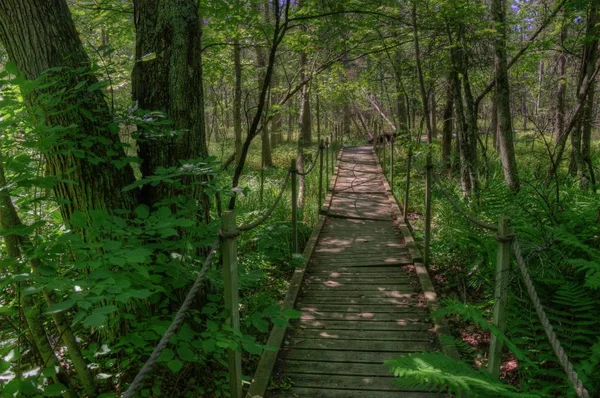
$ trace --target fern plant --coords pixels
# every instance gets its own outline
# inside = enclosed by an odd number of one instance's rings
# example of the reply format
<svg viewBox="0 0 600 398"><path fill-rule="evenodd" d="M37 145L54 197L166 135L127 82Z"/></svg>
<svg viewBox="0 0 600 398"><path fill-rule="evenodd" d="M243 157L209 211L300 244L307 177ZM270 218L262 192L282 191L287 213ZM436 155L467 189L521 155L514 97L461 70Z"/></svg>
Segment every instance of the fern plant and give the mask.
<svg viewBox="0 0 600 398"><path fill-rule="evenodd" d="M475 369L467 363L455 360L441 353L435 352L425 352L398 357L384 362L397 378L395 383L404 388L426 388L433 391L454 393L477 397L516 397L520 398L537 397L539 395L518 392L516 388L506 384L494 378L485 370Z"/></svg>

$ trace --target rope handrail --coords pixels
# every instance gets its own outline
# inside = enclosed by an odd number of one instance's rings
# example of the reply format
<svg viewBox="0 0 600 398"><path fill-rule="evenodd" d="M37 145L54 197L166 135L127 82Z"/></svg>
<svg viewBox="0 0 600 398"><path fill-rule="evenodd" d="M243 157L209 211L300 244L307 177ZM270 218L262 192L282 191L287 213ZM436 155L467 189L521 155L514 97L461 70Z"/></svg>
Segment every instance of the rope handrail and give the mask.
<svg viewBox="0 0 600 398"><path fill-rule="evenodd" d="M445 190L441 183L436 175L432 173L433 181L437 187L438 191L440 191L452 205L454 209L468 221L477 226L484 229L496 232L498 231L498 226L479 220L474 217L470 215L459 205L451 194Z"/></svg>
<svg viewBox="0 0 600 398"><path fill-rule="evenodd" d="M317 161L321 155L321 150L320 147L317 151L317 155L309 169L309 170L302 173L298 171L296 171L296 174L300 176L306 176L312 172L315 167L317 163Z"/></svg>
<svg viewBox="0 0 600 398"><path fill-rule="evenodd" d="M452 205L455 210L470 222L481 228L495 232L495 239L502 243L512 242L512 248L530 298L534 306L536 312L554 352L568 379L574 388L578 396L582 398L589 398L589 392L587 391L564 350L548 318L535 289L517 240L516 234L511 232L505 236L499 236L500 230L498 226L479 220L469 214L457 203L452 194L445 189L436 174L428 171L434 168L429 158L426 167L428 177L430 176L436 187L446 198Z"/></svg>
<svg viewBox="0 0 600 398"><path fill-rule="evenodd" d="M553 329L538 296L528 271L527 266L523 258L516 236L513 240L512 246L515 256L529 295L539 319L542 325L555 354L579 397L585 398L589 398L589 392L587 391L564 350Z"/></svg>
<svg viewBox="0 0 600 398"><path fill-rule="evenodd" d="M122 398L131 398L140 390L146 377L150 374L159 357L169 343L170 338L174 335L184 319L185 314L192 304L200 288L220 243L220 239L217 239L211 248L209 253L204 262L203 266L194 283L185 298L170 326L165 332L157 345L126 391L123 393Z"/></svg>
<svg viewBox="0 0 600 398"><path fill-rule="evenodd" d="M280 191L274 202L260 218L250 223L245 224L237 227L236 231L230 236L221 231L220 233L222 237L232 237L236 236L241 232L248 231L253 229L260 225L269 218L279 203L286 189L289 179L292 170L288 170Z"/></svg>

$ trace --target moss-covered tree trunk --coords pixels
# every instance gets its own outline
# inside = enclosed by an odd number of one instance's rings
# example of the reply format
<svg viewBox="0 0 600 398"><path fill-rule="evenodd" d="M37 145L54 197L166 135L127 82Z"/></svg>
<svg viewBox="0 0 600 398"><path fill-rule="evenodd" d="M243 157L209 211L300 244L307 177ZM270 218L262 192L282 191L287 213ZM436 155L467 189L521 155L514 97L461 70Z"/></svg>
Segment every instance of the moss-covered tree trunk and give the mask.
<svg viewBox="0 0 600 398"><path fill-rule="evenodd" d="M118 138L118 125L113 122L103 94L98 88L97 80L90 71L90 62L77 33L65 0L46 1L34 0L1 0L0 5L0 39L10 58L27 79L37 79L50 68L59 68L48 74L48 79L54 79L55 85L26 94L32 114L38 117L39 123L49 128L38 137L47 144L39 146L46 160L48 174L58 177L53 191L60 202L63 219L67 224L75 211L129 209L133 207L137 199L134 191L122 192L122 188L134 181L133 171L129 165L121 163L125 155ZM59 100L55 102L48 101L48 97Z"/></svg>
<svg viewBox="0 0 600 398"><path fill-rule="evenodd" d="M144 176L153 175L159 167L177 167L183 162L207 156L202 79L201 40L201 20L196 0L169 1L153 0L134 0L134 17L136 36L135 64L132 77L133 97L139 107L144 110L164 112L172 122L175 133L162 129L160 133L152 130L142 130L138 141L139 155L142 160L141 171ZM145 203L151 205L180 193L198 199L203 195L194 175L185 180L185 192L174 191L173 185L161 184L156 186L144 185L141 200Z"/></svg>

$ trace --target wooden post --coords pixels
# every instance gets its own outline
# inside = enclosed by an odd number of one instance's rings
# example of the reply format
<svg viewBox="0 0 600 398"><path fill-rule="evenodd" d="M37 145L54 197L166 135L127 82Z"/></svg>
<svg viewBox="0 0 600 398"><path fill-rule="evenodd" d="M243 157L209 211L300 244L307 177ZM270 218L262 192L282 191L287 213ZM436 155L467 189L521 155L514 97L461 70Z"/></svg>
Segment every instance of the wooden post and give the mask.
<svg viewBox="0 0 600 398"><path fill-rule="evenodd" d="M298 251L297 223L297 214L298 210L297 206L297 170L296 159L292 159L290 168L291 176L291 202L292 207L291 226L292 230L291 245L292 253L297 253Z"/></svg>
<svg viewBox="0 0 600 398"><path fill-rule="evenodd" d="M331 145L331 174L333 177L334 171L335 153L336 152L335 147L336 149L334 142L332 138Z"/></svg>
<svg viewBox="0 0 600 398"><path fill-rule="evenodd" d="M232 329L239 331L240 327L239 306L238 279L237 246L237 237L225 237L222 242L223 273L224 279L225 308L228 313L228 322ZM228 362L230 381L230 392L232 398L241 398L242 394L241 351L228 349ZM223 233L232 233L236 231L236 225L235 210L224 212L221 217L222 229Z"/></svg>
<svg viewBox="0 0 600 398"><path fill-rule="evenodd" d="M326 180L326 187L329 187L329 153L330 149L329 142L329 138L326 138L325 143L325 158L326 164L325 168Z"/></svg>
<svg viewBox="0 0 600 398"><path fill-rule="evenodd" d="M390 140L390 162L389 166L390 182L390 188L392 192L392 196L393 195L394 189L394 151L393 140Z"/></svg>
<svg viewBox="0 0 600 398"><path fill-rule="evenodd" d="M320 138L319 147L319 179L318 198L319 202L318 203L318 207L319 209L322 205L323 181L323 167L324 145L324 140Z"/></svg>
<svg viewBox="0 0 600 398"><path fill-rule="evenodd" d="M405 221L407 222L408 214L409 197L410 191L410 180L411 176L412 158L413 154L412 152L412 148L409 148L407 160L406 182L405 191L404 203L403 210L403 216Z"/></svg>
<svg viewBox="0 0 600 398"><path fill-rule="evenodd" d="M495 300L493 312L493 324L503 333L505 329L506 319L506 310L508 295L510 265L511 251L511 241L514 236L511 229L509 217L501 216L498 223L498 229L497 238L498 242L496 272L495 287ZM489 355L488 370L495 378L499 377L503 345L496 335L492 333Z"/></svg>
<svg viewBox="0 0 600 398"><path fill-rule="evenodd" d="M430 252L431 230L431 194L432 172L433 167L432 162L431 152L428 151L426 159L426 174L425 207L425 211L424 256L424 264L427 269L429 269L430 263Z"/></svg>
<svg viewBox="0 0 600 398"><path fill-rule="evenodd" d="M382 165L382 169L384 173L384 177L385 177L387 158L387 146L384 142L382 146L383 158Z"/></svg>

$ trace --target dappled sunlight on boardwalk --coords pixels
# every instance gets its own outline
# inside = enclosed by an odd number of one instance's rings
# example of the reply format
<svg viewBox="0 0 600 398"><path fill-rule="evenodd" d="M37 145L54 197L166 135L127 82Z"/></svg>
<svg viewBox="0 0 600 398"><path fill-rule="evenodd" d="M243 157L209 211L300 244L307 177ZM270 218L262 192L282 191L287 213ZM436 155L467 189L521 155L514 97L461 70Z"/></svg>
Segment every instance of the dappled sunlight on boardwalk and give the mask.
<svg viewBox="0 0 600 398"><path fill-rule="evenodd" d="M436 339L414 268L408 269L413 260L392 217L390 196L384 187L382 175L371 148L346 148L338 165L338 174L326 220L307 268L295 308L303 313L293 324L283 343L274 375L288 381L292 388L269 392L268 397L436 397L440 395L412 389L398 389L388 369L383 365L384 361L406 353L435 349Z"/></svg>

